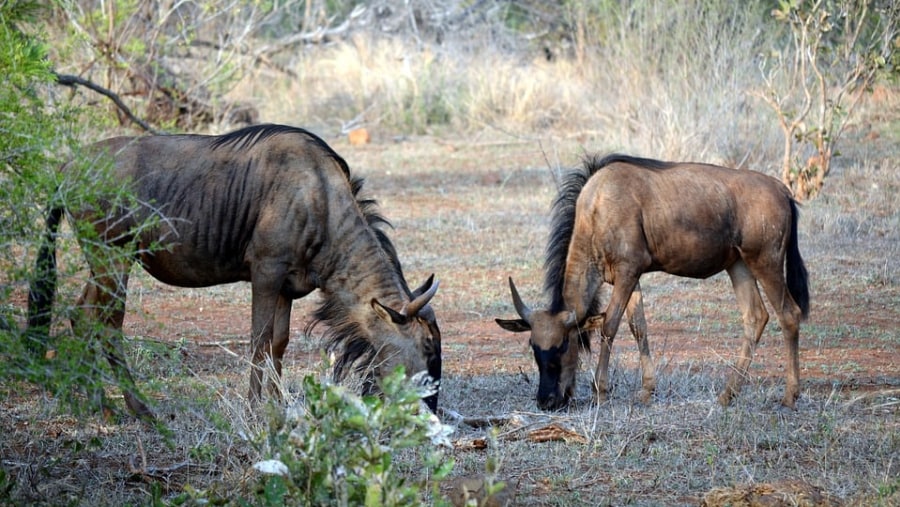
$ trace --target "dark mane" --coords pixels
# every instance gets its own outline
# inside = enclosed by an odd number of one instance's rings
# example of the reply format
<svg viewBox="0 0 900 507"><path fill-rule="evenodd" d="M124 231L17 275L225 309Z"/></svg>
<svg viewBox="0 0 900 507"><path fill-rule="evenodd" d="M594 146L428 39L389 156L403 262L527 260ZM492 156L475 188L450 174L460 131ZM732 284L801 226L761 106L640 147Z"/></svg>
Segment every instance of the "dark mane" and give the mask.
<svg viewBox="0 0 900 507"><path fill-rule="evenodd" d="M213 137L211 147L214 151L228 146L235 150L245 150L271 137L281 134L298 134L306 137L336 162L348 178L350 177L349 167L345 160L339 155L322 139L316 135L302 128L284 125L268 124L262 124L247 127L225 134Z"/></svg>
<svg viewBox="0 0 900 507"><path fill-rule="evenodd" d="M395 247L384 229L385 227L392 228L391 224L380 212L377 201L374 199L359 196L365 179L354 176L350 178L351 187L353 194L356 198L357 204L364 216L368 225L372 228L382 248L385 252L400 278L401 283L406 291L407 295L411 295L402 272L402 268Z"/></svg>
<svg viewBox="0 0 900 507"><path fill-rule="evenodd" d="M562 292L563 288L565 267L574 226L575 210L575 204L578 196L592 173L588 172L588 167L586 163L580 167L570 171L564 175L557 196L552 205L550 233L545 254L544 271L545 275L544 290L550 297L550 304L549 311L555 313L565 309Z"/></svg>
<svg viewBox="0 0 900 507"><path fill-rule="evenodd" d="M364 376L364 382L369 383L373 381L375 372L370 370L376 351L375 346L371 343L368 337L363 333L359 323L348 318L350 314L349 308L339 298L328 298L314 312L313 319L307 326L307 334L311 334L314 327L320 323L326 324L327 328L324 335L325 350L336 352L336 358L333 367L333 376L336 381L344 380L351 372L363 372L369 369Z"/></svg>
<svg viewBox="0 0 900 507"><path fill-rule="evenodd" d="M595 155L586 157L580 167L569 172L564 176L557 196L552 205L550 235L547 245L544 267L545 276L544 290L550 297L550 312L558 312L564 310L563 291L564 276L569 247L573 232L575 216L575 205L581 191L591 176L603 168L614 163L623 163L653 169L664 169L674 165L668 162L614 153L601 157Z"/></svg>
<svg viewBox="0 0 900 507"><path fill-rule="evenodd" d="M336 380L341 380L355 369L357 373L369 370L364 377L364 386L367 390L374 381L374 371L370 368L376 352L375 346L363 332L358 323L349 319L350 312L346 305L335 297L322 302L313 314L313 318L307 326L306 334L310 334L319 323L326 323L325 344L327 350L338 352L334 366L333 375ZM350 176L349 181L358 206L368 224L372 229L381 247L398 276L398 280L406 293L406 297L411 297L411 292L405 280L395 247L383 227L392 227L388 220L381 214L376 200L361 195L364 179L360 177Z"/></svg>
<svg viewBox="0 0 900 507"><path fill-rule="evenodd" d="M584 165L592 175L599 170L614 163L622 163L650 169L665 169L671 167L676 164L671 162L667 162L654 159L635 157L617 153L612 153L601 158L595 155L585 159Z"/></svg>

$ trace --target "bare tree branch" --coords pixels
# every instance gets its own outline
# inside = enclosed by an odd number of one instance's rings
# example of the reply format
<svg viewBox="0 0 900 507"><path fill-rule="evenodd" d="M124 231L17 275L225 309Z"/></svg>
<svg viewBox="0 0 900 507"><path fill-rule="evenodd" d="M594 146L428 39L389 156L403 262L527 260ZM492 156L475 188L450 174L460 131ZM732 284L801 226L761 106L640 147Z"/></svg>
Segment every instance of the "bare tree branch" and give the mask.
<svg viewBox="0 0 900 507"><path fill-rule="evenodd" d="M130 109L122 101L117 94L89 80L73 75L54 73L58 84L73 87L80 85L90 89L107 97L133 122L148 132L158 135L164 133L157 130L133 114Z"/></svg>
<svg viewBox="0 0 900 507"><path fill-rule="evenodd" d="M264 45L254 51L253 56L258 60L264 57L284 51L299 43L319 43L327 39L343 34L348 31L353 21L364 13L366 8L358 5L341 24L335 27L322 26L311 32L301 32L284 37L270 44Z"/></svg>

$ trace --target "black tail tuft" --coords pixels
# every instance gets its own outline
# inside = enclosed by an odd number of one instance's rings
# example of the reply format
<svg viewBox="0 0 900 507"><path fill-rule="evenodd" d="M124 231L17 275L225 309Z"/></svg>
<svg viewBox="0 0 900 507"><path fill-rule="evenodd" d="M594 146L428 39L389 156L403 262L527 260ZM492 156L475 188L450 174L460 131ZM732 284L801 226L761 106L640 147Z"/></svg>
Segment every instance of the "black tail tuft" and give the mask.
<svg viewBox="0 0 900 507"><path fill-rule="evenodd" d="M798 226L799 212L796 202L791 201L792 221L786 260L786 278L788 289L792 297L799 306L804 319L808 317L809 311L810 299L808 283L808 273L800 253L798 243Z"/></svg>
<svg viewBox="0 0 900 507"><path fill-rule="evenodd" d="M30 288L28 302L28 326L29 348L37 351L38 343L46 344L49 339L49 331L52 318L52 305L57 285L56 252L55 241L63 212L62 208L51 208L48 213L46 221L46 231L35 262L35 271Z"/></svg>

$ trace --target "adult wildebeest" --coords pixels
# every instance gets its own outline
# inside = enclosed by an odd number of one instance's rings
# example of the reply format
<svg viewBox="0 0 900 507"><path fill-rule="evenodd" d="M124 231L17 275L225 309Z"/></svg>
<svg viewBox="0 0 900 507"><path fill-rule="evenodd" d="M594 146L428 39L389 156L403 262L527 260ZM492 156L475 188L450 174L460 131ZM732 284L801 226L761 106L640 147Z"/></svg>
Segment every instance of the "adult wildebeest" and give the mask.
<svg viewBox="0 0 900 507"><path fill-rule="evenodd" d="M128 185L142 206L132 210L109 205L66 210L74 219L92 222L100 240L129 254L106 256L89 241L81 241L92 272L79 301L83 317L73 322L74 331L101 337L106 357L126 387L134 383L116 342L123 324L128 273L135 258L147 272L164 283L184 287L200 287L249 280L252 292L250 401L260 399L264 365L270 360L278 376L288 341L292 301L319 289L323 300L313 317L326 325L329 345L342 350L334 366L337 379L357 367L369 368L370 381L402 364L410 375L424 370L437 382L441 377L440 332L429 302L439 286L432 277L416 291L409 290L393 245L380 226L387 223L377 211L375 202L359 196L363 180L351 175L347 163L320 138L300 128L263 124L220 136L178 135L112 138L93 145L88 152L100 163L112 163L112 176ZM38 276L29 298L29 327L49 329L51 304L55 290L55 235L64 209L55 206L48 214L48 238L38 255ZM152 416L149 410L133 391L124 388L127 407L138 416ZM161 218L156 225L133 232L152 213ZM79 326L80 320L105 324L107 331L97 331L95 326ZM425 400L433 411L437 407L437 393Z"/></svg>
<svg viewBox="0 0 900 507"><path fill-rule="evenodd" d="M798 248L797 230L798 208L788 189L780 182L762 173L694 163L670 163L615 154L602 158L588 158L580 168L567 175L553 204L551 231L546 253L544 289L551 301L548 310L533 310L523 303L510 277L509 282L514 306L521 319L496 321L503 328L514 332L531 331L530 341L541 376L536 400L542 409L557 409L567 404L573 393L579 350L588 346L587 330L600 329L602 340L593 388L597 401L606 400L610 349L624 312L640 351L642 378L641 402L648 402L655 387L655 373L649 351L639 278L645 272L659 271L692 278L706 278L725 270L730 276L744 322L743 344L735 370L718 399L726 406L738 390L769 317L757 286L759 280L774 309L784 336L787 363L786 386L782 405L793 407L799 395L799 322L808 315L809 301L807 273ZM602 314L598 297L603 282L613 285L610 301Z"/></svg>

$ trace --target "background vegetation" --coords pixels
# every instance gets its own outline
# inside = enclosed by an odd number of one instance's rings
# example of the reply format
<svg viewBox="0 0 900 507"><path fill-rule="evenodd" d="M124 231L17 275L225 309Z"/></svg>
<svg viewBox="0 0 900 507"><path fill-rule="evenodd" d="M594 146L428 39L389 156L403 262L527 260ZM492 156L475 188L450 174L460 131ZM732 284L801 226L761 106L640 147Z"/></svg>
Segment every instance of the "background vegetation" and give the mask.
<svg viewBox="0 0 900 507"><path fill-rule="evenodd" d="M875 377L858 360L826 361L845 340L875 359L889 356L898 349L898 189L897 7L895 2L558 1L281 1L61 1L39 10L37 2L0 0L3 84L0 90L2 229L2 332L3 394L0 501L13 503L168 504L216 500L260 503L311 492L285 480L281 489L252 470L262 461L299 450L279 416L250 418L242 402L247 365L222 350L197 349L193 342L243 335L231 315L210 316L207 327L153 326L152 306L183 302L191 316L218 306L239 311L250 299L238 286L176 293L136 274L134 305L146 323L132 329L130 359L147 391L155 393L170 432L159 434L130 421L106 422L93 417L89 386L111 385L104 365L93 358L93 347L70 337L64 318L85 277L72 230L63 230L56 338L66 346L53 362L29 354L21 341L25 295L46 202L86 197L106 184L101 177L60 183L53 169L86 142L125 132L156 131L223 132L252 121L302 125L324 136L364 175L396 226L398 249L411 274L437 272L443 283L436 303L444 330L447 373L442 400L445 421L455 427L455 477L503 478L519 504L696 504L701 493L717 486L801 479L850 502L888 504L898 491L897 363L883 359ZM555 416L531 413L533 363L514 339L481 324L510 311L504 280L512 274L537 302L545 222L556 173L587 151L613 150L666 159L689 159L749 168L781 177L794 188L828 174L823 186L797 197L819 197L804 208L801 243L814 279L815 317L803 330L809 387L798 413L782 414L771 407L780 384L777 352L768 362L764 345L750 386L733 409L720 410L711 401L730 358L701 363L677 361L682 335L737 335L737 317L726 282L704 286L650 276L658 295L648 294L651 341L661 360L661 394L653 407L639 409L628 400L638 377L626 339L620 336L617 393L609 404ZM314 341L297 335L291 345L296 358L285 388L294 411L313 405L303 375L322 372ZM421 454L403 451L390 479L420 477ZM567 442L537 443L528 432L554 423L571 433ZM459 496L455 482L434 495L428 480L410 479L426 503ZM489 442L477 419L504 414L498 439ZM367 127L373 144L354 149L344 139L349 130ZM812 43L822 58L804 63ZM712 350L723 355L736 348L729 342ZM360 402L331 407L339 414ZM286 447L260 446L268 437ZM159 306L157 315L169 319L170 308ZM777 351L776 331L765 339Z"/></svg>

